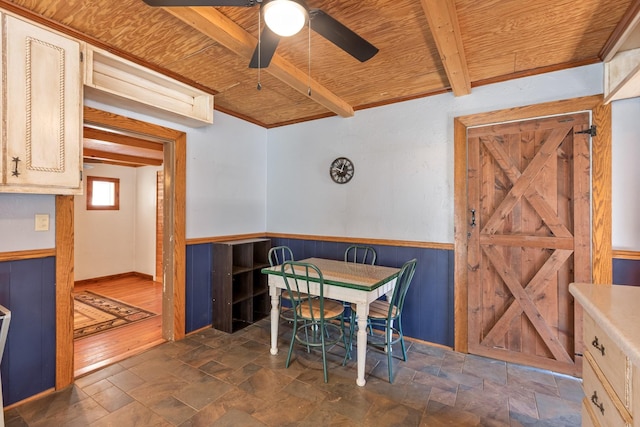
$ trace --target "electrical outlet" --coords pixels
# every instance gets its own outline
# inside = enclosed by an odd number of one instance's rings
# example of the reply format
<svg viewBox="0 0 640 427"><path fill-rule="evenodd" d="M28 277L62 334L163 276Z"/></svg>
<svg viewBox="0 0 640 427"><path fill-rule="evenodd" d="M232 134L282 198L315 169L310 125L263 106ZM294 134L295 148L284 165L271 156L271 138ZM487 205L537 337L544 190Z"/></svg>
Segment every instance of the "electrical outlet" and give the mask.
<svg viewBox="0 0 640 427"><path fill-rule="evenodd" d="M49 214L36 214L35 217L35 231L48 231L49 229Z"/></svg>

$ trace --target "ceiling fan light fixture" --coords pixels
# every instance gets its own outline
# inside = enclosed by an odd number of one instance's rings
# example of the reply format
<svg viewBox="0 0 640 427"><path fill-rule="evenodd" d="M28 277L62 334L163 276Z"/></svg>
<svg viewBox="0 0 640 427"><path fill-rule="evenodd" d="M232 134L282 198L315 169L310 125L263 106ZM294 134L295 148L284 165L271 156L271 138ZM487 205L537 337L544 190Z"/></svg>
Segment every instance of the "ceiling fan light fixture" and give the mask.
<svg viewBox="0 0 640 427"><path fill-rule="evenodd" d="M296 34L302 29L306 22L308 15L306 8L298 2L293 0L272 0L265 3L263 7L263 13L264 21L271 31L282 37L287 37Z"/></svg>

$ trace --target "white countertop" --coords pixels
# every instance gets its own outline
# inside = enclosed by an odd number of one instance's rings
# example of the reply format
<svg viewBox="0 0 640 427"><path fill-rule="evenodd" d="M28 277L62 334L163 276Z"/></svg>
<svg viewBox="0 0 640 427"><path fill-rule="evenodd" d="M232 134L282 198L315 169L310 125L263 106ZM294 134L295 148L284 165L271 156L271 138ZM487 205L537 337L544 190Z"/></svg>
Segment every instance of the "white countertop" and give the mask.
<svg viewBox="0 0 640 427"><path fill-rule="evenodd" d="M635 365L640 366L640 287L619 285L596 285L588 283L572 283L569 287L570 292L584 309L622 350Z"/></svg>

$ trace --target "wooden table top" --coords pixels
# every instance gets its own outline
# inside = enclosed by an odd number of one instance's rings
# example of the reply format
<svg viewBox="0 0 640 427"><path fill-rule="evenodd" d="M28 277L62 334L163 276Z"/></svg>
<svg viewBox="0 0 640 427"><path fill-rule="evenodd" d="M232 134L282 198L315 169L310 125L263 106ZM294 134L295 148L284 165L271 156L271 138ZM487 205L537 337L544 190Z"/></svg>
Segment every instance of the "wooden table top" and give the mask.
<svg viewBox="0 0 640 427"><path fill-rule="evenodd" d="M315 265L322 273L325 283L327 284L368 291L371 291L396 278L400 270L399 268L364 264L319 258L310 258L297 261ZM281 266L275 266L262 269L261 271L266 274L282 275Z"/></svg>

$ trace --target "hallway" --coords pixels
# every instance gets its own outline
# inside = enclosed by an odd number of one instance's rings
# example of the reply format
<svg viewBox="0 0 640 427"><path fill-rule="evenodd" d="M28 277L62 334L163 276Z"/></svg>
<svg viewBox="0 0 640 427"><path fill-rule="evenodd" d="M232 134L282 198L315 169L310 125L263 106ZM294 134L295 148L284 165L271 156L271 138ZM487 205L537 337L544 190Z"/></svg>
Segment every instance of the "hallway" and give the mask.
<svg viewBox="0 0 640 427"><path fill-rule="evenodd" d="M143 321L120 327L83 338L74 340L74 376L78 377L94 370L114 363L164 342L162 335L162 284L153 280L135 275L125 275L109 280L87 281L74 287L74 294L84 291L89 291L127 303L158 314L158 316Z"/></svg>

